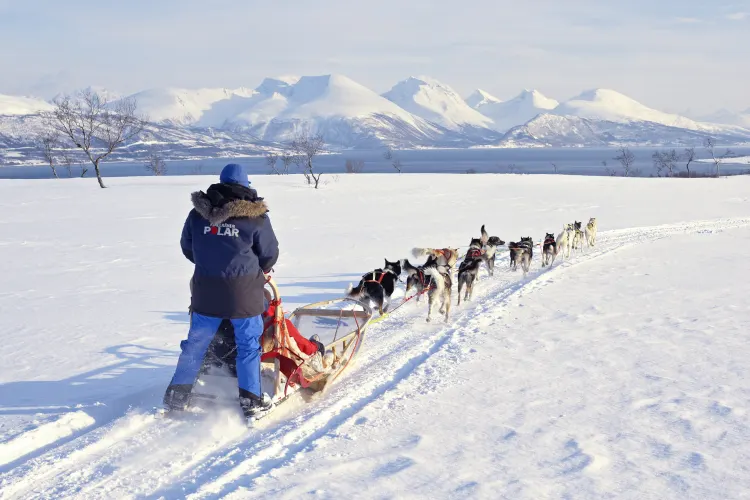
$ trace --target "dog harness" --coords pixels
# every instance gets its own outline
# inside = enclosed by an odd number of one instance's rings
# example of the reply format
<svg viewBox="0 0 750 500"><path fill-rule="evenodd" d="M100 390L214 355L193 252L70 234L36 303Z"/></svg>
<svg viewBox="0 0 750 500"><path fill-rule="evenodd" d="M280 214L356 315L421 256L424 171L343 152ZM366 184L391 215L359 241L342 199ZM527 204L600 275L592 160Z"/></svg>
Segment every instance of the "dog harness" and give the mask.
<svg viewBox="0 0 750 500"><path fill-rule="evenodd" d="M467 258L475 259L479 258L484 254L483 250L476 248L469 250L466 255Z"/></svg>
<svg viewBox="0 0 750 500"><path fill-rule="evenodd" d="M382 282L384 278L387 273L390 273L395 275L395 273L389 269L384 270L386 271L374 271L368 274L372 274L372 279L368 279L364 281L367 282L372 282L377 283L382 285ZM379 272L380 276L380 277L376 279L375 277Z"/></svg>

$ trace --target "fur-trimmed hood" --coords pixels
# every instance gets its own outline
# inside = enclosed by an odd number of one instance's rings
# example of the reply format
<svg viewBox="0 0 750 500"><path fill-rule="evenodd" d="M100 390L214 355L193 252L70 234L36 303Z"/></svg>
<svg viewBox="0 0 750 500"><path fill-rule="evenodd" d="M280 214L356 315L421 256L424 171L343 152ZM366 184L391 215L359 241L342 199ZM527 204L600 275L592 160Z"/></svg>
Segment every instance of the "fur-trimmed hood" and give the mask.
<svg viewBox="0 0 750 500"><path fill-rule="evenodd" d="M259 198L254 201L239 199L233 199L216 206L208 195L200 190L191 194L192 203L196 211L212 225L217 225L223 223L228 219L237 217L258 218L262 217L269 211L265 201Z"/></svg>

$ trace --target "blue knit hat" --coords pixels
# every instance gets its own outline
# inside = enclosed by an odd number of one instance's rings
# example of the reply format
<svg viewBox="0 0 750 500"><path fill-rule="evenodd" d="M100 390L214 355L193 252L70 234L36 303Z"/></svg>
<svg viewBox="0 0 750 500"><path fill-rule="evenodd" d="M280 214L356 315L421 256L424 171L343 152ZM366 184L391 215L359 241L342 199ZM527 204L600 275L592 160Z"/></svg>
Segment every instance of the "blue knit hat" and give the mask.
<svg viewBox="0 0 750 500"><path fill-rule="evenodd" d="M244 167L238 164L227 164L222 170L220 176L220 182L227 184L238 184L249 188L250 184L247 173Z"/></svg>

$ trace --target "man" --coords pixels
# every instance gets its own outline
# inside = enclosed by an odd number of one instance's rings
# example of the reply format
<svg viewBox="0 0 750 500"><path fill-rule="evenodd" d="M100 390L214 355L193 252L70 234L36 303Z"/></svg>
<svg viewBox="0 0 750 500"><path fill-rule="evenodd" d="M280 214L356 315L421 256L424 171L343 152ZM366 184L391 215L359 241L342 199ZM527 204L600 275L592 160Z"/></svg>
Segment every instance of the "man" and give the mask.
<svg viewBox="0 0 750 500"><path fill-rule="evenodd" d="M206 190L192 193L193 210L189 213L183 229L181 240L182 252L195 266L191 287L191 323L187 339L181 342L182 351L172 380L165 394L164 403L167 410L181 410L187 407L192 389L196 381L207 350L223 319L229 319L233 326L237 349L237 370L240 404L249 421L269 411L272 405L269 397L261 391L260 363L261 349L260 340L263 330L264 295L265 275L270 272L279 255L278 243L271 225L266 204L249 185L248 176L242 165L229 164L221 171L219 184L213 184Z"/></svg>

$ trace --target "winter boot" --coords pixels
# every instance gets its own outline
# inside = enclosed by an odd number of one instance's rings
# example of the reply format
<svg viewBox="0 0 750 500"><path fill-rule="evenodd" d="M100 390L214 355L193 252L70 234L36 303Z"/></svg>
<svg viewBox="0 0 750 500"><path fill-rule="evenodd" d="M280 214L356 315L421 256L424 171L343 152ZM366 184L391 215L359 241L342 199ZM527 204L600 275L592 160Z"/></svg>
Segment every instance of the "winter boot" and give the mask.
<svg viewBox="0 0 750 500"><path fill-rule="evenodd" d="M190 402L190 398L192 390L192 386L187 384L171 384L167 389L163 401L165 411L183 411L187 410Z"/></svg>
<svg viewBox="0 0 750 500"><path fill-rule="evenodd" d="M240 405L248 424L252 424L252 422L261 418L270 412L273 407L273 403L269 395L264 392L261 397L240 388Z"/></svg>

